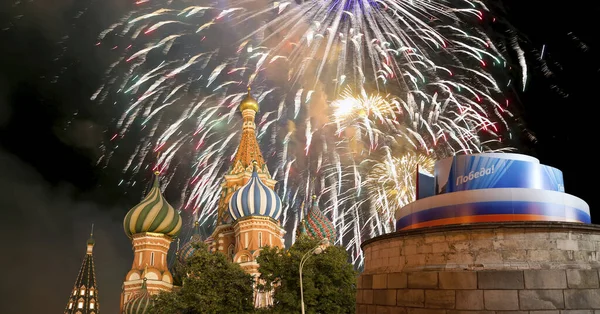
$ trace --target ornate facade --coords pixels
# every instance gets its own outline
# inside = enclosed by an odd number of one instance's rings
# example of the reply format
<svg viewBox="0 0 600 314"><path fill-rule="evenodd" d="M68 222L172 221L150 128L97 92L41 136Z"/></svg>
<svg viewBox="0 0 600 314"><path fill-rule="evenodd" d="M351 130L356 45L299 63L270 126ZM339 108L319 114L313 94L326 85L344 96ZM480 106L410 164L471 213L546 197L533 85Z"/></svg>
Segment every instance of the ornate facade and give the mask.
<svg viewBox="0 0 600 314"><path fill-rule="evenodd" d="M64 313L67 314L99 314L98 290L96 280L94 263L93 258L93 248L95 244L92 233L87 242L86 254L84 257L80 270L66 306Z"/></svg>
<svg viewBox="0 0 600 314"><path fill-rule="evenodd" d="M213 252L221 252L237 263L247 272L257 279L259 275L257 259L263 246L284 248L283 236L285 232L278 221L282 208L281 200L274 191L275 181L271 176L261 152L256 136L255 116L259 108L257 101L251 96L249 88L248 95L240 102L240 109L243 118L242 133L238 149L233 161L233 165L224 178L219 204L217 225L212 234L213 239L208 248ZM271 295L255 290L255 306L262 307L272 304Z"/></svg>
<svg viewBox="0 0 600 314"><path fill-rule="evenodd" d="M278 221L282 211L282 204L274 189L276 182L271 176L261 152L256 137L255 116L259 108L257 101L251 96L249 88L248 95L240 102L240 109L243 119L241 140L231 167L224 177L221 187L221 193L218 205L217 224L211 236L203 241L208 244L210 252L220 252L224 254L232 261L238 263L247 272L257 278L259 276L257 259L262 248L266 246L284 248L284 242L283 237L285 232ZM193 254L194 249L192 244L202 240L197 236L192 236L189 242L183 245L178 253L180 263ZM271 295L255 290L255 306L262 307L272 304Z"/></svg>
<svg viewBox="0 0 600 314"><path fill-rule="evenodd" d="M131 239L134 253L134 258L131 269L126 275L121 296L121 313L144 313L146 307L132 306L134 302L137 306L149 300L149 296L173 289L173 277L168 267L167 256L170 245L174 238L179 234L182 224L180 215L163 197L160 190L158 173L156 173L154 184L145 198L128 212L124 220L124 227L126 235Z"/></svg>
<svg viewBox="0 0 600 314"><path fill-rule="evenodd" d="M204 240L200 239L197 218L192 237L177 250L177 260L183 264L196 250L194 244L203 241L211 252L220 252L239 265L256 279L260 276L257 258L264 246L284 248L284 231L279 221L283 208L281 200L274 190L276 182L271 176L261 152L256 137L255 115L260 107L248 89L248 95L241 101L240 110L243 118L242 133L239 145L231 167L224 177L217 212L217 224L210 237ZM151 304L152 295L174 289L173 277L170 271L167 258L171 243L181 230L182 225L181 216L163 197L159 184L159 176L156 172L152 187L143 200L137 205L130 209L123 221L125 234L131 239L134 257L131 269L126 275L122 286L120 314L145 313ZM98 303L92 256L94 241L90 237L86 256L65 313L98 313ZM333 227L323 222L324 217L316 205L307 216L307 230L324 230L323 235L336 237ZM272 299L270 293L255 290L255 307L262 307L272 305Z"/></svg>

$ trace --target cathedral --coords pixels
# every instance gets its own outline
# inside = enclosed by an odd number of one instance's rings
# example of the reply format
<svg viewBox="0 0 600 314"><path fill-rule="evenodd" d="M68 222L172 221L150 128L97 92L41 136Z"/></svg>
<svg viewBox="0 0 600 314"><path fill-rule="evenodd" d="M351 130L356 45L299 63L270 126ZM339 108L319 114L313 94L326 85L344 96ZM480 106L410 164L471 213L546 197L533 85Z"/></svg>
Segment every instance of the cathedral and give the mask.
<svg viewBox="0 0 600 314"><path fill-rule="evenodd" d="M230 169L224 176L218 205L216 226L210 237L203 240L199 235L197 220L193 236L177 250L177 261L183 264L196 250L195 243L203 242L207 244L210 251L222 253L257 280L259 275L259 266L256 260L264 246L283 248L285 231L279 221L283 208L281 200L274 190L276 182L271 176L261 152L256 136L255 117L259 109L258 102L251 96L249 88L248 93L239 106L243 118L241 139ZM173 275L169 269L167 257L171 244L178 236L182 227L182 217L164 198L161 192L159 173L155 173L154 181L151 189L140 203L129 210L123 221L125 233L131 240L134 254L134 259L130 270L124 278L121 296L121 314L144 313L151 304L152 296L164 291L171 291L174 287ZM92 255L94 240L89 238L86 256L64 313L83 314L98 314L100 310ZM315 238L328 238L333 244L336 234L333 224L321 212L315 195L312 207L301 224L300 231ZM254 300L255 307L264 307L274 304L270 293L255 289Z"/></svg>

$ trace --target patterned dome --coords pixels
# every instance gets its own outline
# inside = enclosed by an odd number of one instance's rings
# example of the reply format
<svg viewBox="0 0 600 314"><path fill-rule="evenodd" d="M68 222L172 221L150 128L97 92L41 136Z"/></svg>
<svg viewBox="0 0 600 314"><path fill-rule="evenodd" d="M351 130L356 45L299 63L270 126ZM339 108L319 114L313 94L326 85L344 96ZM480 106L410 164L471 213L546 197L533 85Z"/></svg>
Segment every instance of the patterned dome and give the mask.
<svg viewBox="0 0 600 314"><path fill-rule="evenodd" d="M182 246L177 253L177 257L179 262L183 264L189 258L194 254L197 248L193 245L196 243L200 243L202 241L201 240L198 236L196 240L193 238Z"/></svg>
<svg viewBox="0 0 600 314"><path fill-rule="evenodd" d="M149 308L153 303L152 296L148 292L146 286L146 278L144 278L141 290L133 296L133 298L126 303L123 308L123 314L141 314L146 313Z"/></svg>
<svg viewBox="0 0 600 314"><path fill-rule="evenodd" d="M130 210L125 217L123 224L125 232L130 239L135 234L148 232L157 233L161 233L173 237L177 236L181 230L182 222L179 213L165 200L160 191L158 173L156 175L153 186L145 198L137 205Z"/></svg>
<svg viewBox="0 0 600 314"><path fill-rule="evenodd" d="M252 175L248 182L233 194L229 202L229 212L234 221L235 220L249 216L265 216L278 220L281 214L282 208L282 204L280 199L275 192L263 183L258 176L256 166L255 164Z"/></svg>
<svg viewBox="0 0 600 314"><path fill-rule="evenodd" d="M253 110L257 113L259 109L258 102L251 96L250 92L250 88L249 86L247 96L241 101L240 106L240 111L245 111L243 110L249 109Z"/></svg>
<svg viewBox="0 0 600 314"><path fill-rule="evenodd" d="M177 255L178 261L183 264L184 264L186 260L192 256L197 249L194 245L202 242L202 240L199 231L199 223L196 221L194 225L194 232L189 241L187 242L178 250Z"/></svg>
<svg viewBox="0 0 600 314"><path fill-rule="evenodd" d="M303 228L305 233L311 237L319 239L328 238L330 243L335 243L336 235L336 231L334 225L320 210L318 206L318 202L316 196L313 196L313 205L305 218L302 223L301 229Z"/></svg>

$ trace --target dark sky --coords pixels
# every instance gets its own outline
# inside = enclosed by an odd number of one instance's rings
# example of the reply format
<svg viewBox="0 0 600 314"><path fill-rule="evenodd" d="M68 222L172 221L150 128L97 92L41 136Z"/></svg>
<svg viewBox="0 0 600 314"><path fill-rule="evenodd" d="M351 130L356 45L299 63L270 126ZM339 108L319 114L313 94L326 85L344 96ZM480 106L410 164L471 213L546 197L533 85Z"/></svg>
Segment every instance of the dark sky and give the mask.
<svg viewBox="0 0 600 314"><path fill-rule="evenodd" d="M132 261L130 244L122 231L122 219L128 209L138 201L141 191L123 191L114 185L115 169L99 169L93 164L96 151L107 125L100 125L94 112L80 111L77 121L65 130L66 125L77 108L87 107L90 96L100 83L107 62L93 50L96 35L127 10L130 0L76 1L61 0L45 1L33 0L17 4L0 4L0 169L0 206L4 215L0 222L2 248L8 248L0 261L4 276L0 292L5 302L0 302L0 313L56 313L63 310L80 265L91 223L95 223L96 239L95 258L100 290L100 300L103 313L117 313L122 280ZM530 38L531 47L541 50L542 45L546 45L546 59L556 76L545 78L538 69L532 69L528 91L519 95L526 126L538 140L534 143L528 142L522 150L539 158L541 162L563 170L567 192L582 198L590 204L593 218L598 200L592 196L593 182L598 173L594 151L597 145L596 96L599 84L598 39L592 32L595 16L572 1L568 6L552 7L532 6L531 1L505 0L511 22ZM79 10L86 9L85 23L72 20ZM68 50L62 51L64 34L70 34ZM57 83L51 83L57 73L63 73Z"/></svg>

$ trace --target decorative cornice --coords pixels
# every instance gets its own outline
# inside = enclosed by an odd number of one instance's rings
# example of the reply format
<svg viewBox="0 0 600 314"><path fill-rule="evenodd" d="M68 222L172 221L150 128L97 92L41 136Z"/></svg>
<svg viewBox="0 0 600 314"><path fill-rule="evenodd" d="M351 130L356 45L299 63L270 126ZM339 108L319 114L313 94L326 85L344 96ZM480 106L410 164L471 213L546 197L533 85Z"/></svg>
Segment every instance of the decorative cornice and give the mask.
<svg viewBox="0 0 600 314"><path fill-rule="evenodd" d="M173 237L160 233L148 232L144 232L142 233L137 233L132 235L132 239L134 239L146 237L159 238L163 238L170 241L173 241Z"/></svg>

